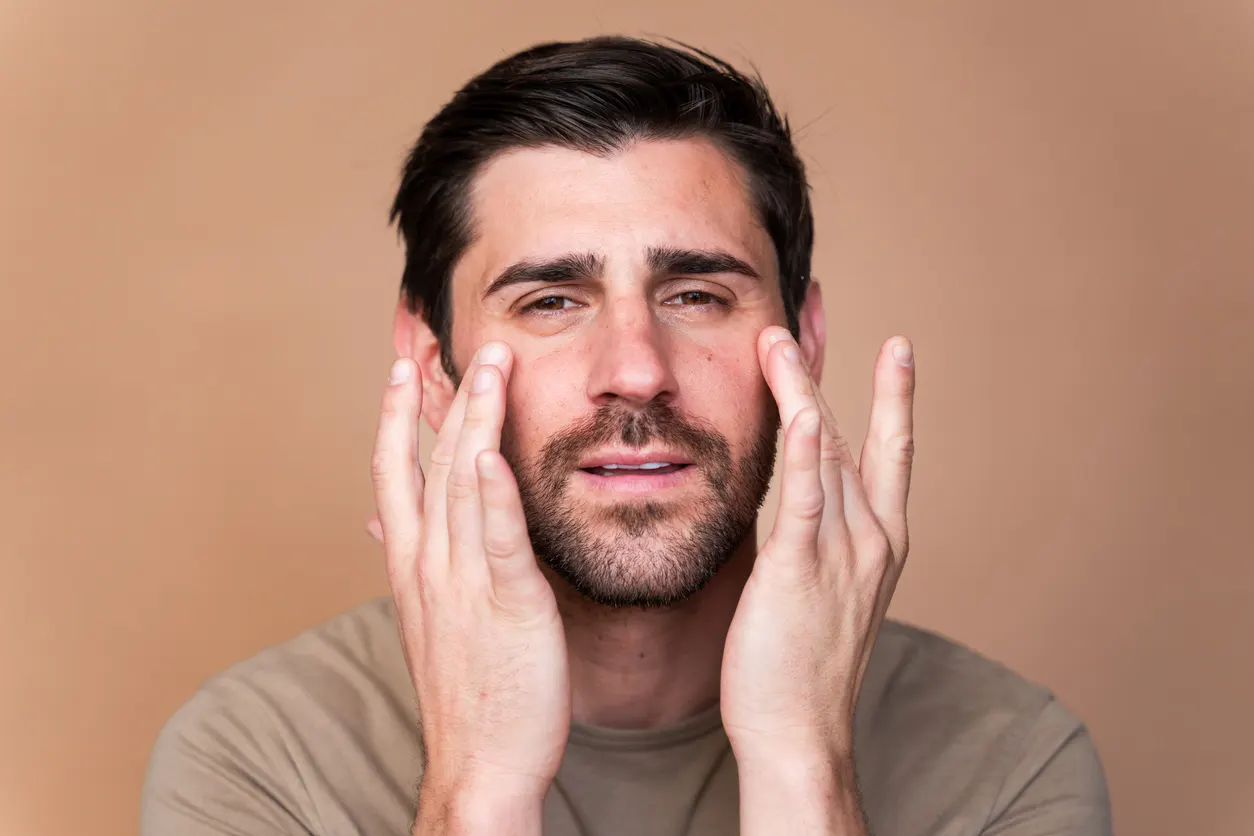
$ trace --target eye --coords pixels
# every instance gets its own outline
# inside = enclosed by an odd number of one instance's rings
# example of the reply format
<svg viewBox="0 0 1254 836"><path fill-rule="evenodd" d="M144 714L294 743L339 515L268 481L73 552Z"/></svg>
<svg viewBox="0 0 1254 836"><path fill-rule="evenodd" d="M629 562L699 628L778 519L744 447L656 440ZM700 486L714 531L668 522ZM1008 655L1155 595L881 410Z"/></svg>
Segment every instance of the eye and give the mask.
<svg viewBox="0 0 1254 836"><path fill-rule="evenodd" d="M679 294L671 298L667 303L679 306L692 306L724 305L728 304L722 299L708 292L697 290L691 290Z"/></svg>
<svg viewBox="0 0 1254 836"><path fill-rule="evenodd" d="M558 311L577 305L574 301L567 297L556 295L549 295L537 299L524 307L524 311L528 311L549 312Z"/></svg>

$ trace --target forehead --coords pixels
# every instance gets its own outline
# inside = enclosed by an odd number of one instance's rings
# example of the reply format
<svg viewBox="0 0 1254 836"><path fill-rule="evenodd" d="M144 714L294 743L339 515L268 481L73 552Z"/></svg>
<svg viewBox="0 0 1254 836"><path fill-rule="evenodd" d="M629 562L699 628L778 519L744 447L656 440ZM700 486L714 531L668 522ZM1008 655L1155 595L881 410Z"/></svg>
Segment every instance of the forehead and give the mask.
<svg viewBox="0 0 1254 836"><path fill-rule="evenodd" d="M763 277L777 277L773 244L754 213L742 169L712 142L702 139L638 141L608 156L598 156L567 148L547 147L510 150L491 159L476 176L469 195L474 236L456 271L472 284L485 283L493 273L520 259L552 257L572 252L598 252L611 264L623 258L643 258L649 247L665 246L696 249L722 249L752 264Z"/></svg>

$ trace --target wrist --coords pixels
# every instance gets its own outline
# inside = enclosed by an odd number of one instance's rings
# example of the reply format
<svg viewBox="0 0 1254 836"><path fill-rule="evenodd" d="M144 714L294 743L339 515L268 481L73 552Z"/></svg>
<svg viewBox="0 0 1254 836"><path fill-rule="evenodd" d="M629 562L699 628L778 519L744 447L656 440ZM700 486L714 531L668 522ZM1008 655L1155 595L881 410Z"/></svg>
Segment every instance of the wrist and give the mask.
<svg viewBox="0 0 1254 836"><path fill-rule="evenodd" d="M838 791L855 785L855 771L852 756L830 752L803 752L796 750L782 750L772 756L760 752L743 756L734 750L741 784L750 781L757 785L774 785L784 789L791 787L828 788Z"/></svg>
<svg viewBox="0 0 1254 836"><path fill-rule="evenodd" d="M766 834L780 832L798 832L852 836L864 834L864 822L852 756L825 754L780 754L775 757L760 757L742 762L737 760L741 804L742 834Z"/></svg>
<svg viewBox="0 0 1254 836"><path fill-rule="evenodd" d="M542 828L542 810L547 787L531 781L521 782L486 780L445 783L424 777L419 792L418 813L413 831L414 836L524 836L540 836Z"/></svg>
<svg viewBox="0 0 1254 836"><path fill-rule="evenodd" d="M852 731L850 725L838 733L832 730L800 729L790 735L763 732L727 731L732 750L741 771L757 769L765 773L780 775L818 774L825 770L839 772L852 768L853 758Z"/></svg>

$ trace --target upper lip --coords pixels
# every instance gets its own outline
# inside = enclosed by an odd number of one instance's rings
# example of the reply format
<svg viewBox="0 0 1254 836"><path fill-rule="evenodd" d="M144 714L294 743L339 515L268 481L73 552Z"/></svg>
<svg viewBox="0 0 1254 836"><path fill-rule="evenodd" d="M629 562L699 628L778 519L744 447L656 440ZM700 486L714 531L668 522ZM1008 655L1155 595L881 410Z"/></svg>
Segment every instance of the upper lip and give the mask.
<svg viewBox="0 0 1254 836"><path fill-rule="evenodd" d="M577 466L581 469L600 467L609 464L620 465L637 466L649 463L663 462L678 465L691 463L685 455L676 451L658 450L649 451L629 450L615 451L611 450L598 452L585 457Z"/></svg>

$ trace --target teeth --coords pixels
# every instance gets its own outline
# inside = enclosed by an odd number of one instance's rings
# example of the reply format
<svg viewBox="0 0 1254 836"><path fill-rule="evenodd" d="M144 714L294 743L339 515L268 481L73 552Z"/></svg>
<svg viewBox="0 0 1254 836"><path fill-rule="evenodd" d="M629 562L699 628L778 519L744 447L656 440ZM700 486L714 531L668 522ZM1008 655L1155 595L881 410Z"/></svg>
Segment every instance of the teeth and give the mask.
<svg viewBox="0 0 1254 836"><path fill-rule="evenodd" d="M650 462L638 466L617 464L607 464L601 465L601 468L608 470L626 469L627 470L650 470L670 466L670 462Z"/></svg>

